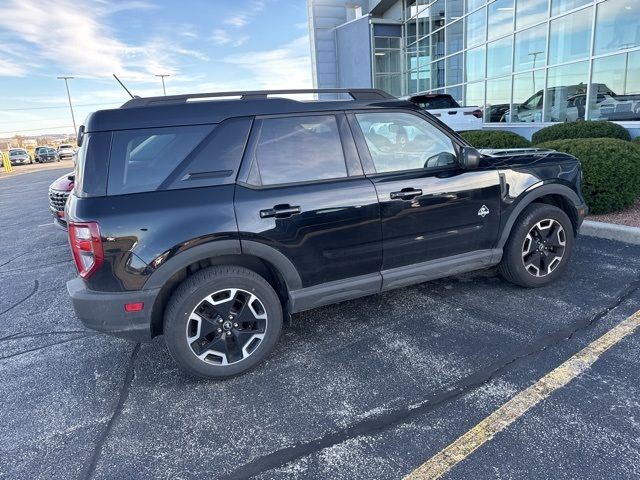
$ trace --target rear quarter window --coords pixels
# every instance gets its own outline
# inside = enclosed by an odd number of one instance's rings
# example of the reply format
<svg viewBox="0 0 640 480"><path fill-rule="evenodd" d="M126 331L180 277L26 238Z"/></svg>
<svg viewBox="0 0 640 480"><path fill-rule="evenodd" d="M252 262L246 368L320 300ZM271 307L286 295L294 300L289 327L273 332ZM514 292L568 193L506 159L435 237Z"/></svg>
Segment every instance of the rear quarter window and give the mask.
<svg viewBox="0 0 640 480"><path fill-rule="evenodd" d="M129 130L113 132L111 148L107 194L112 195L145 192L156 190L168 177L207 136L213 129L215 125L200 125Z"/></svg>

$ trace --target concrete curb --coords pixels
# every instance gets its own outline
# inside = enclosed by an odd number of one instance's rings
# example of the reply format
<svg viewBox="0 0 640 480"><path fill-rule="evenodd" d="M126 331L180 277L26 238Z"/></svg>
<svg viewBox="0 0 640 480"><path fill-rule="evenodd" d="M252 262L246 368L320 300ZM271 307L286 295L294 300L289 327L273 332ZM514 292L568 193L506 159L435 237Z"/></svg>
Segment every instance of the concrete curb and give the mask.
<svg viewBox="0 0 640 480"><path fill-rule="evenodd" d="M631 244L640 245L640 228L595 221L585 220L580 230L580 234L595 237L609 239L623 242Z"/></svg>

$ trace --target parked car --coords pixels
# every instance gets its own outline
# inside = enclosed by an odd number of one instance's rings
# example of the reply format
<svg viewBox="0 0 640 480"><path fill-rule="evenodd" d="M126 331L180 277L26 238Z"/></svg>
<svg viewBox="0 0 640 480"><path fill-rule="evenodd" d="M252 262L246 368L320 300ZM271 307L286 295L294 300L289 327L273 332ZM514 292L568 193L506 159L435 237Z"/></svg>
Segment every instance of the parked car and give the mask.
<svg viewBox="0 0 640 480"><path fill-rule="evenodd" d="M52 147L42 146L37 146L34 150L34 159L36 163L40 163L40 153L41 151L45 151L49 148L51 148Z"/></svg>
<svg viewBox="0 0 640 480"><path fill-rule="evenodd" d="M66 218L64 213L67 200L74 186L74 180L75 178L74 171L61 176L52 183L49 187L48 193L50 210L53 216L55 224L66 230L67 226Z"/></svg>
<svg viewBox="0 0 640 480"><path fill-rule="evenodd" d="M9 150L9 158L12 165L32 164L33 160L26 150L21 148L15 148Z"/></svg>
<svg viewBox="0 0 640 480"><path fill-rule="evenodd" d="M206 378L224 378L242 373L262 362L277 342L284 317L317 307L450 275L496 266L504 278L517 285L536 288L557 280L567 269L576 236L587 211L581 191L581 166L577 159L564 153L534 149L480 153L430 114L412 102L400 101L378 89L346 90L352 101L299 101L272 97L268 92L187 95L132 99L119 109L94 112L80 129L76 185L66 204L69 242L79 276L66 284L76 313L87 327L137 341L163 334L171 355L187 373ZM240 98L193 102L188 100L232 95ZM404 142L396 133L409 132Z"/></svg>
<svg viewBox="0 0 640 480"><path fill-rule="evenodd" d="M55 148L48 147L46 148L40 148L37 154L38 162L40 163L57 162L61 161Z"/></svg>
<svg viewBox="0 0 640 480"><path fill-rule="evenodd" d="M58 156L60 160L68 159L72 158L75 152L75 150L73 146L69 144L62 144L60 145L59 145L57 150Z"/></svg>
<svg viewBox="0 0 640 480"><path fill-rule="evenodd" d="M478 106L464 107L460 106L450 94L424 94L408 97L407 99L429 112L455 131L477 130L482 128L483 118L483 112Z"/></svg>

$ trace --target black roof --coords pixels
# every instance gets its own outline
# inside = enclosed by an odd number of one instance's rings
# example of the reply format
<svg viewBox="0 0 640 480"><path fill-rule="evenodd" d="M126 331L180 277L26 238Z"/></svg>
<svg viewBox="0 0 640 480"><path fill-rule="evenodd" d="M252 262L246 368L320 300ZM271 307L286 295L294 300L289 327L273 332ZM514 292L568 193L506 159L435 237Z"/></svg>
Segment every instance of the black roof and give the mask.
<svg viewBox="0 0 640 480"><path fill-rule="evenodd" d="M316 89L312 90L288 90L210 93L141 98L134 98L117 109L101 110L90 115L85 124L85 131L89 132L186 125L219 123L227 118L247 116L377 108L391 108L395 107L410 108L416 107L411 102L399 100L383 91L375 89ZM269 95L294 94L306 94L312 93L327 97L333 94L348 94L353 100L324 100L302 101L280 97L270 98Z"/></svg>

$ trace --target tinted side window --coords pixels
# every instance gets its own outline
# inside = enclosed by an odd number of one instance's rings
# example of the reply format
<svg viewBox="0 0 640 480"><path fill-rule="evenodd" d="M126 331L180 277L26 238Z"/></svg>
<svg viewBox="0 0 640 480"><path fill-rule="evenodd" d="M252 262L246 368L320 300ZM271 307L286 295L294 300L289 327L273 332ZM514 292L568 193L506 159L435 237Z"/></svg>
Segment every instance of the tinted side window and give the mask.
<svg viewBox="0 0 640 480"><path fill-rule="evenodd" d="M198 126L171 127L117 131L113 133L109 169L109 178L107 191L109 195L143 192L156 190L168 176L196 147L212 131L213 125Z"/></svg>
<svg viewBox="0 0 640 480"><path fill-rule="evenodd" d="M452 141L448 136L425 120L415 115L398 112L355 114L363 133L377 172L388 172L408 170L423 168L437 168L456 164L456 154Z"/></svg>
<svg viewBox="0 0 640 480"><path fill-rule="evenodd" d="M259 184L270 185L347 177L346 165L336 118L332 115L319 115L317 116L298 116L283 118L262 119L256 148L254 168L258 172L252 172L251 178L259 177Z"/></svg>

